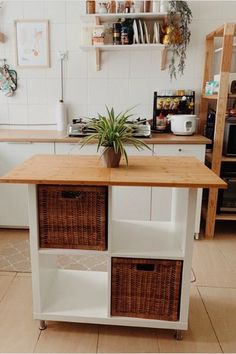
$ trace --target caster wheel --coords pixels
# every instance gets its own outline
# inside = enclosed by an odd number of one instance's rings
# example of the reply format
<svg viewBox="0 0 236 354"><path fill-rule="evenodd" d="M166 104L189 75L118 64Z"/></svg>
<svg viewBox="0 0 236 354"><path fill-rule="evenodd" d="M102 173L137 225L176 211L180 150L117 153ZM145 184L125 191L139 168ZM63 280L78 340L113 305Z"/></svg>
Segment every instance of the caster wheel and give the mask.
<svg viewBox="0 0 236 354"><path fill-rule="evenodd" d="M180 330L176 330L175 335L176 340L182 340L183 338L182 331Z"/></svg>
<svg viewBox="0 0 236 354"><path fill-rule="evenodd" d="M45 330L47 328L46 321L44 320L40 320L39 329L41 330Z"/></svg>

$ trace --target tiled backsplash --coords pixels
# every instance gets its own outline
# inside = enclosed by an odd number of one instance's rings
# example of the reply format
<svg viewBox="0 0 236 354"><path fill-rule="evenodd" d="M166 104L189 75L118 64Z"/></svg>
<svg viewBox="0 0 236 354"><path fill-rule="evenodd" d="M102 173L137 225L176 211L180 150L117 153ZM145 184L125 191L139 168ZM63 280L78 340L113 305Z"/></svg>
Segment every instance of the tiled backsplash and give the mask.
<svg viewBox="0 0 236 354"><path fill-rule="evenodd" d="M170 81L168 71L160 71L161 54L159 50L153 51L145 51L108 52L102 53L102 71L96 71L95 58L95 52L84 52L80 50L80 15L85 13L85 1L13 1L9 0L3 2L3 8L0 14L0 31L6 33L6 43L0 43L0 58L4 57L12 68L15 68L15 57L14 20L25 19L48 19L50 23L50 47L51 67L46 69L17 69L19 81L18 89L13 97L7 98L0 91L0 127L6 127L10 123L22 128L33 125L37 128L55 128L55 106L60 97L60 67L56 52L64 50L68 51L68 58L65 62L65 101L68 105L69 119L79 115L94 115L98 112L102 113L105 109L105 105L112 106L119 111L137 105L134 111L139 116L152 117L153 91L160 89L194 89L198 94L200 91L203 71L204 39L206 34L226 22L235 22L236 3L232 1L224 1L224 7L220 1L189 1L193 14L193 21L191 26L192 36L187 55L185 74L177 80Z"/></svg>

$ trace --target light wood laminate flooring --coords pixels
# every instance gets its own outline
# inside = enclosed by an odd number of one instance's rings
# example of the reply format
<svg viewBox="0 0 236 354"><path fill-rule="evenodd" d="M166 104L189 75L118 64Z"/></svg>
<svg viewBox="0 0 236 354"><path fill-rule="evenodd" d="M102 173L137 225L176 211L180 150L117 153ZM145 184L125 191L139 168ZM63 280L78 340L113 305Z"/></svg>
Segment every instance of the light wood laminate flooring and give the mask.
<svg viewBox="0 0 236 354"><path fill-rule="evenodd" d="M0 353L97 353L219 353L236 353L236 230L236 222L217 222L216 235L212 241L203 239L194 242L193 269L197 280L191 284L191 291L189 321L189 329L185 333L182 342L174 339L172 330L166 330L126 327L50 322L46 330L41 332L38 328L38 322L32 319L31 273L0 271ZM11 240L17 242L25 231L10 231L0 230L0 250Z"/></svg>

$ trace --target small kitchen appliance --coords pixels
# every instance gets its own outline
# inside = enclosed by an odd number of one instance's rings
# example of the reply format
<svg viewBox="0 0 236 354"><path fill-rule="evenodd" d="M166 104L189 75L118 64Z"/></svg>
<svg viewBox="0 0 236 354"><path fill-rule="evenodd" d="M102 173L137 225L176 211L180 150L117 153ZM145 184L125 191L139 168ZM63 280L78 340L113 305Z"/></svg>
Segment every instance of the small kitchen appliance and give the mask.
<svg viewBox="0 0 236 354"><path fill-rule="evenodd" d="M196 122L198 118L197 119L196 115L189 115L185 114L181 115L168 115L167 118L171 123L171 131L176 135L191 135L195 133L196 129Z"/></svg>
<svg viewBox="0 0 236 354"><path fill-rule="evenodd" d="M226 156L236 156L236 117L230 117L226 118L224 133L223 150L223 154Z"/></svg>
<svg viewBox="0 0 236 354"><path fill-rule="evenodd" d="M69 137L81 137L90 135L96 132L95 131L95 130L89 127L89 122L91 122L91 118L82 117L78 117L80 118L73 119L72 124L67 125L67 133ZM134 120L126 123L132 127L132 134L134 137L147 138L151 136L151 127L147 119L144 119L138 118ZM93 118L94 120L99 119L97 118Z"/></svg>
<svg viewBox="0 0 236 354"><path fill-rule="evenodd" d="M235 163L231 163L227 162L226 163L222 163L220 176L228 185L228 189L219 189L218 198L217 209L217 213L236 213L236 176Z"/></svg>

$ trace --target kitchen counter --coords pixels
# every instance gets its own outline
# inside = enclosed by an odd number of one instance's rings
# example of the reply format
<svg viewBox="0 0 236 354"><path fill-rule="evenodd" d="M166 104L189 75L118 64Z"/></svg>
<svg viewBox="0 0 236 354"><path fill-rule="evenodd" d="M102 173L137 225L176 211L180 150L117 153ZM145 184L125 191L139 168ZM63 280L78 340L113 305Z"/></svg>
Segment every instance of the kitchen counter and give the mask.
<svg viewBox="0 0 236 354"><path fill-rule="evenodd" d="M71 137L67 137L66 133L53 130L18 130L4 129L0 129L0 142L47 142L70 143L79 143L82 138ZM212 142L209 139L201 135L196 134L189 136L178 136L171 133L170 134L160 133L153 133L151 138L142 139L145 143L150 144L208 144Z"/></svg>
<svg viewBox="0 0 236 354"><path fill-rule="evenodd" d="M216 175L202 163L194 157L183 157L145 156L141 157L133 156L129 157L129 167L127 168L123 159L120 168L106 168L102 166L102 160L95 156L53 155L35 155L14 169L4 176L0 178L0 182L5 183L50 184L75 184L98 185L143 186L179 187L198 188L226 188L227 184Z"/></svg>

